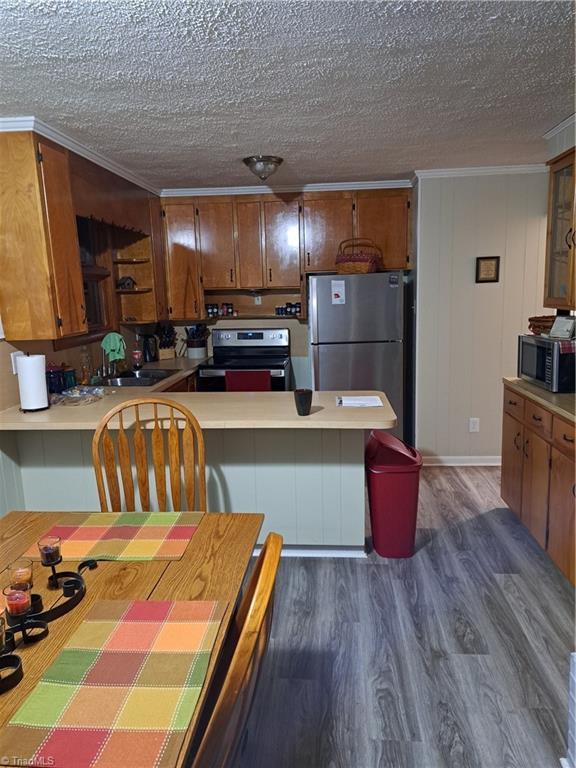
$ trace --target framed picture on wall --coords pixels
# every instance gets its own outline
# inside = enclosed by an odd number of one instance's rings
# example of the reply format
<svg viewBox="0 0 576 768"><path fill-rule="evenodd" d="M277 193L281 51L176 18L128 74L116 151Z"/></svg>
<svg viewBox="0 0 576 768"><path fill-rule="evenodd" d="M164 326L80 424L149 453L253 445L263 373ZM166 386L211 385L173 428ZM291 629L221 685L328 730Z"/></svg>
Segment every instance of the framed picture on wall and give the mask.
<svg viewBox="0 0 576 768"><path fill-rule="evenodd" d="M499 256L489 257L476 257L476 283L490 283L499 282L500 260Z"/></svg>

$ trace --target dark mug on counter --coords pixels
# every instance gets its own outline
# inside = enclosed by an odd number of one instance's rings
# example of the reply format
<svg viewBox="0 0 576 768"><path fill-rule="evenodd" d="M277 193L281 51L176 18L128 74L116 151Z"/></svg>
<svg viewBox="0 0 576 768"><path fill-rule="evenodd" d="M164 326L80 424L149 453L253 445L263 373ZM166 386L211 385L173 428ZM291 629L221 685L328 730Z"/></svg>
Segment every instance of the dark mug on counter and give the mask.
<svg viewBox="0 0 576 768"><path fill-rule="evenodd" d="M309 415L311 410L312 396L313 392L309 389L296 389L294 392L294 397L297 411L299 416L305 416Z"/></svg>

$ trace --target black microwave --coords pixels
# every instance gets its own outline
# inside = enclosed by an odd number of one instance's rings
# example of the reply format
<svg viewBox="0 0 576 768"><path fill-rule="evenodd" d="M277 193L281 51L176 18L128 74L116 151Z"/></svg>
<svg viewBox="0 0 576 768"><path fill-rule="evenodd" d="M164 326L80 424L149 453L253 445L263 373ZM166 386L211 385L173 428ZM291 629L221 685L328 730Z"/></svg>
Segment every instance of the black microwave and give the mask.
<svg viewBox="0 0 576 768"><path fill-rule="evenodd" d="M520 335L518 342L518 376L552 392L565 393L571 393L575 392L576 341L566 341L535 335Z"/></svg>

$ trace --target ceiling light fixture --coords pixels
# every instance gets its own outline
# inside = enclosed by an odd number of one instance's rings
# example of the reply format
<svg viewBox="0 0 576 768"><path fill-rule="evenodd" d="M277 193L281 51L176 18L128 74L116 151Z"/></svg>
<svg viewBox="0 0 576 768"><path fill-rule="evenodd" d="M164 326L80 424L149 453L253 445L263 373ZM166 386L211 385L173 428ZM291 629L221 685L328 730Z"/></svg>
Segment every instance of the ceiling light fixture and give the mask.
<svg viewBox="0 0 576 768"><path fill-rule="evenodd" d="M283 158L277 156L259 155L244 158L243 163L257 176L263 181L273 174L283 162Z"/></svg>

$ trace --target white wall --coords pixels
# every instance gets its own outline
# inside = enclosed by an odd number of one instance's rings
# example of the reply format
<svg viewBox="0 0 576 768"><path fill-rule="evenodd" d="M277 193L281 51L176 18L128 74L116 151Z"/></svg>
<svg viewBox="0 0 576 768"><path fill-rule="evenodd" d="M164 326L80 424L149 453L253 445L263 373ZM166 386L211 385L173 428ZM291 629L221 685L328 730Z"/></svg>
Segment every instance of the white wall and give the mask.
<svg viewBox="0 0 576 768"><path fill-rule="evenodd" d="M416 408L416 445L431 462L499 462L501 427L502 377L516 374L517 335L528 330L527 317L536 314L550 314L542 306L545 252L547 197L547 172L534 172L433 178L421 177L419 183ZM491 284L475 284L475 259L479 256L500 256L500 282ZM480 417L480 433L468 433L468 417Z"/></svg>

